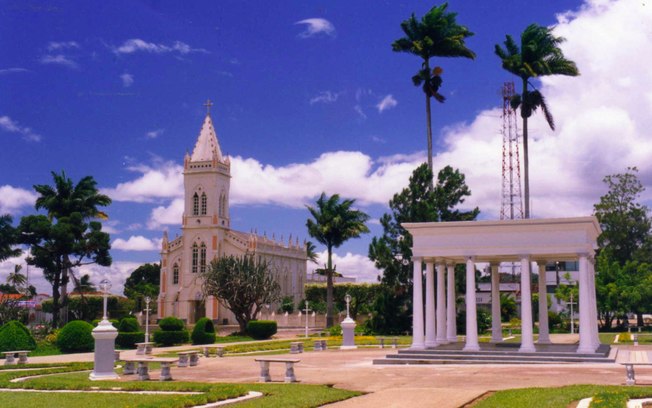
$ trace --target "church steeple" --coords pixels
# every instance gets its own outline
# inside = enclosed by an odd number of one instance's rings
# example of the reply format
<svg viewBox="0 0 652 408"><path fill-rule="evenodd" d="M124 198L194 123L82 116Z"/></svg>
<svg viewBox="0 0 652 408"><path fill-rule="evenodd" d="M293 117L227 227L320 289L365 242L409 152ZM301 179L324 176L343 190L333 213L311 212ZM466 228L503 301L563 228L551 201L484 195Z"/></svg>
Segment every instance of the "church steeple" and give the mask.
<svg viewBox="0 0 652 408"><path fill-rule="evenodd" d="M222 154L212 122L210 115L210 107L213 103L209 100L204 104L207 108L207 113L191 156L190 161L196 162L201 161L211 161L216 158L220 163L223 159Z"/></svg>

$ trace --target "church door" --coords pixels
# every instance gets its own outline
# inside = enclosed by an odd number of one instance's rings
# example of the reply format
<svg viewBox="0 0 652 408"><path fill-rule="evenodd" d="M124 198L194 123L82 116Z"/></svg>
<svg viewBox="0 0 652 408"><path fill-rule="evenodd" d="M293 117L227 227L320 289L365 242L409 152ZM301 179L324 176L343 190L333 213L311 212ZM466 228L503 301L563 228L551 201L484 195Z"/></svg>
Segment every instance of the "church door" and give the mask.
<svg viewBox="0 0 652 408"><path fill-rule="evenodd" d="M190 323L195 323L201 318L205 317L206 314L205 309L205 304L204 300L198 300L200 301L195 301L191 302L192 309L191 307L192 314Z"/></svg>

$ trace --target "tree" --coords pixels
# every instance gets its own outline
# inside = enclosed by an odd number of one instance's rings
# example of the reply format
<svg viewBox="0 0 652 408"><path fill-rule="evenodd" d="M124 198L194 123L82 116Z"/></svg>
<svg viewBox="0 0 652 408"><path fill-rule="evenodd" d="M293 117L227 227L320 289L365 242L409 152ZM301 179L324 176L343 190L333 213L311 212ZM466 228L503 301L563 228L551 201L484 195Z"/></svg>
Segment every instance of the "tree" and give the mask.
<svg viewBox="0 0 652 408"><path fill-rule="evenodd" d="M369 257L382 272L381 283L386 289L383 293L383 298L378 300L376 307L392 307L385 312L377 310L378 317L382 322L372 322L373 329L393 333L397 329L390 326L383 326L383 322L392 324L402 320L407 322L411 308L412 268L411 257L412 237L400 224L406 222L434 222L474 220L480 212L477 207L469 211L463 211L457 208L472 194L465 182L465 176L456 169L446 165L438 174L436 185L431 189L433 182L433 174L425 163L415 169L409 180L409 185L391 198L389 205L391 212L383 215L380 220L383 230L383 236L373 238L369 248ZM465 274L455 274L461 277Z"/></svg>
<svg viewBox="0 0 652 408"><path fill-rule="evenodd" d="M58 174L53 172L54 187L47 185L35 185L34 188L39 194L35 204L36 209L45 209L48 215L32 215L23 217L18 228L22 243L30 245L30 255L27 259L27 263L41 268L46 279L53 286L53 323L56 327L59 323L59 308L67 303L67 292L66 288L72 268L95 263L104 266L109 266L112 261L109 253L110 241L108 233L102 231L102 224L95 218L106 218L106 214L97 208L111 203L110 197L98 193L95 180L89 176L82 178L76 185L62 172Z"/></svg>
<svg viewBox="0 0 652 408"><path fill-rule="evenodd" d="M495 45L495 53L502 61L502 68L519 77L522 83L522 93L515 95L510 102L513 109L519 108L523 122L524 182L525 218L530 218L530 213L528 129L528 118L540 107L551 129L555 129L554 119L541 92L534 87L531 79L551 75L579 76L579 71L575 63L565 57L559 46L566 39L552 35L553 28L539 26L538 24L531 24L522 32L520 48L509 34L506 38L503 49L499 44Z"/></svg>
<svg viewBox="0 0 652 408"><path fill-rule="evenodd" d="M148 296L152 299L158 298L160 283L160 264L156 263L146 263L135 269L127 279L124 286L124 292L125 296L135 301L138 310L142 310L144 303L144 297Z"/></svg>
<svg viewBox="0 0 652 408"><path fill-rule="evenodd" d="M318 263L317 258L318 260L318 256L316 252L315 253L316 247L312 242L308 241L306 243L306 253L308 260L316 264Z"/></svg>
<svg viewBox="0 0 652 408"><path fill-rule="evenodd" d="M339 247L350 238L357 238L363 233L370 232L365 224L369 217L366 213L351 208L356 201L350 198L340 201L340 197L337 193L329 197L323 192L314 207L306 206L313 218L306 221L306 225L309 235L327 247L327 306L326 323L327 327L333 326L333 277L334 269L332 263L332 250Z"/></svg>
<svg viewBox="0 0 652 408"><path fill-rule="evenodd" d="M262 305L277 302L280 298L280 287L275 279L269 263L254 253L247 253L242 256L223 256L212 261L210 267L200 275L203 281L203 291L206 296L215 296L228 309L233 313L239 325L241 334L246 331L247 323L255 317L261 309Z"/></svg>
<svg viewBox="0 0 652 408"><path fill-rule="evenodd" d="M22 267L21 265L14 265L14 272L9 274L7 278L7 284L11 285L17 293L23 292L24 287L27 282L26 276L21 273Z"/></svg>
<svg viewBox="0 0 652 408"><path fill-rule="evenodd" d="M465 46L465 39L473 35L467 27L457 24L456 19L457 14L446 11L449 4L445 3L439 7L435 6L422 17L420 22L413 13L410 18L401 23L401 28L406 36L398 39L391 44L394 52L405 52L416 56L422 59L422 65L417 74L412 77L412 81L415 86L421 86L426 98L427 137L428 155L428 167L432 172L432 134L430 97L441 103L445 102L445 97L438 92L443 82L441 75L443 71L438 65L431 72L430 59L434 57L461 57L475 59L475 53Z"/></svg>
<svg viewBox="0 0 652 408"><path fill-rule="evenodd" d="M19 256L22 252L20 248L16 248L15 245L19 243L17 231L12 225L13 220L10 214L0 215L0 262L13 257Z"/></svg>
<svg viewBox="0 0 652 408"><path fill-rule="evenodd" d="M603 181L608 187L608 192L600 198L600 202L594 205L594 214L598 220L602 229L602 233L598 238L598 244L601 251L610 251L612 259L623 265L628 261L642 258L647 244L650 239L651 220L648 215L649 209L638 201L645 189L637 177L637 167L629 167L625 173L606 176Z"/></svg>
<svg viewBox="0 0 652 408"><path fill-rule="evenodd" d="M95 285L90 279L90 275L84 273L79 280L75 280L75 285L74 291L80 293L92 293L98 291Z"/></svg>

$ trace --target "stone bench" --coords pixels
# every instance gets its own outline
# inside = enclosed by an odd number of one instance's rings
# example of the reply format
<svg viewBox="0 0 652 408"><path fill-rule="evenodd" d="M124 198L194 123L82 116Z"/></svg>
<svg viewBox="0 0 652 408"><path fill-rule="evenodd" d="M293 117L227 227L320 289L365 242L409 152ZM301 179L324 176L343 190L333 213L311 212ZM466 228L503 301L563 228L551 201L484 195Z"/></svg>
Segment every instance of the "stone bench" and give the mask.
<svg viewBox="0 0 652 408"><path fill-rule="evenodd" d="M378 338L380 344L380 348L385 348L385 342L390 340L389 338L381 337ZM397 348L398 338L396 337L394 337L391 339L392 343L392 348Z"/></svg>
<svg viewBox="0 0 652 408"><path fill-rule="evenodd" d="M259 382L271 382L271 377L269 371L269 363L283 363L286 365L285 378L286 383L297 382L294 372L294 364L301 361L297 359L267 358L256 358L255 361L260 363L261 372Z"/></svg>
<svg viewBox="0 0 652 408"><path fill-rule="evenodd" d="M323 351L327 349L327 342L325 339L322 339L318 340L314 340L314 350L317 351Z"/></svg>
<svg viewBox="0 0 652 408"><path fill-rule="evenodd" d="M175 358L129 358L121 360L125 362L123 370L123 375L132 375L137 373L139 380L150 380L149 371L149 363L155 362L161 365L160 381L168 381L172 380L171 372L170 368L173 363L177 363L179 360ZM138 365L137 370L135 366L136 362Z"/></svg>
<svg viewBox="0 0 652 408"><path fill-rule="evenodd" d="M304 349L304 345L303 342L291 342L290 345L290 353L292 354L296 354L303 353Z"/></svg>
<svg viewBox="0 0 652 408"><path fill-rule="evenodd" d="M205 357L210 357L211 351L211 350L215 350L215 353L216 357L223 357L223 356L225 352L224 346L218 345L220 346L215 346L210 345L206 346L202 346L202 350Z"/></svg>
<svg viewBox="0 0 652 408"><path fill-rule="evenodd" d="M635 385L636 383L634 366L652 366L652 360L648 352L642 351L629 351L629 360L619 363L625 366L626 370L626 385Z"/></svg>
<svg viewBox="0 0 652 408"><path fill-rule="evenodd" d="M141 343L136 343L137 348L136 355L150 355L152 354L153 346L154 342L145 342Z"/></svg>
<svg viewBox="0 0 652 408"><path fill-rule="evenodd" d="M197 366L199 361L199 351L187 351L183 352L178 352L179 359L177 366L180 367Z"/></svg>
<svg viewBox="0 0 652 408"><path fill-rule="evenodd" d="M12 365L16 364L16 360L15 359L16 355L18 356L18 360L17 364L27 364L28 359L27 358L27 354L31 351L27 351L23 350L21 351L12 351L2 352L5 356L5 365Z"/></svg>

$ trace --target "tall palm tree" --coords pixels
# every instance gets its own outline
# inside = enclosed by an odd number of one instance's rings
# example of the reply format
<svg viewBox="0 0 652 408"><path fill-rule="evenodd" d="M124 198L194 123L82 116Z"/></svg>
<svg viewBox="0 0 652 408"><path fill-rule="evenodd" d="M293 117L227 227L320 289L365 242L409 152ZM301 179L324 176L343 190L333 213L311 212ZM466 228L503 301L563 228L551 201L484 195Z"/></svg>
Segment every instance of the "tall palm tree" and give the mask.
<svg viewBox="0 0 652 408"><path fill-rule="evenodd" d="M408 19L401 23L401 27L406 36L397 40L392 43L392 49L396 52L406 52L417 56L423 60L421 69L412 78L414 85L422 87L426 97L427 132L428 154L428 166L432 172L432 134L430 97L434 98L442 104L446 98L438 92L442 82L442 71L441 67L435 67L431 72L430 63L431 57L461 57L475 59L475 53L465 46L465 39L474 35L467 27L457 24L456 19L457 13L445 12L449 4L445 3L439 7L435 6L418 21L414 14Z"/></svg>
<svg viewBox="0 0 652 408"><path fill-rule="evenodd" d="M1 262L9 258L18 256L22 253L21 249L16 247L18 242L16 229L12 225L12 216L9 214L2 214L0 217L0 262Z"/></svg>
<svg viewBox="0 0 652 408"><path fill-rule="evenodd" d="M520 108L521 116L523 121L524 183L525 218L530 218L529 167L528 144L528 119L539 107L543 111L545 118L551 129L555 129L554 119L540 91L536 89L530 79L551 75L579 76L579 71L575 63L565 57L559 46L566 39L552 35L553 28L541 26L537 24L531 24L522 32L520 48L511 36L507 34L503 49L498 43L495 47L495 53L502 61L502 67L509 72L521 78L522 86L521 94L514 95L511 101L511 106L515 109Z"/></svg>
<svg viewBox="0 0 652 408"><path fill-rule="evenodd" d="M13 287L17 292L21 292L21 288L28 282L26 276L19 272L22 270L22 265L15 265L13 273L9 273L7 279L7 283Z"/></svg>
<svg viewBox="0 0 652 408"><path fill-rule="evenodd" d="M326 318L328 327L333 326L333 277L332 254L333 248L337 248L350 238L358 238L363 232L368 234L369 230L365 224L369 217L366 213L351 208L356 201L352 199L345 199L341 201L337 193L329 197L323 192L314 206L306 206L313 219L308 219L306 223L309 235L327 247L327 313Z"/></svg>

